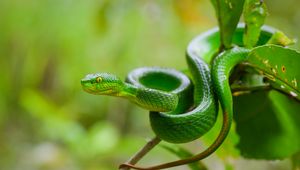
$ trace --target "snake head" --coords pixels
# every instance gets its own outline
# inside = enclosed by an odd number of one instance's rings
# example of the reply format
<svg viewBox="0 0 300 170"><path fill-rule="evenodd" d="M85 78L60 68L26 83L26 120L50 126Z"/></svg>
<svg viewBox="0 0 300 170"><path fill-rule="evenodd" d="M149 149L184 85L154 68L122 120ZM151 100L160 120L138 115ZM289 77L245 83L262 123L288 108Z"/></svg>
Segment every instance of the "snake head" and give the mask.
<svg viewBox="0 0 300 170"><path fill-rule="evenodd" d="M87 92L92 94L103 95L107 95L116 96L121 92L123 87L124 87L124 83L116 76L112 74L106 73L97 73L95 74L90 74L86 75L86 77L81 80L81 84L83 89Z"/></svg>

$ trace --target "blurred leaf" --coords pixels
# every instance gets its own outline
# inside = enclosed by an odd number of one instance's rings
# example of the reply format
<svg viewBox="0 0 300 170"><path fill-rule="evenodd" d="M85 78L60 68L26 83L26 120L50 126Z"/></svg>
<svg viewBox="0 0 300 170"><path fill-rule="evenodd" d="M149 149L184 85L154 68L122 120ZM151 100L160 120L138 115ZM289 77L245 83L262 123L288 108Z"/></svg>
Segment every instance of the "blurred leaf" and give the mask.
<svg viewBox="0 0 300 170"><path fill-rule="evenodd" d="M183 159L193 156L193 154L187 150L182 147L181 147L177 145L173 145L162 144L158 145L170 152L182 159ZM207 169L204 164L200 161L196 161L198 162L188 164L188 166L189 166L191 170L207 170Z"/></svg>
<svg viewBox="0 0 300 170"><path fill-rule="evenodd" d="M88 135L86 139L86 151L88 151L93 155L106 153L110 151L115 148L119 140L119 136L117 131L116 128L109 123L103 122L98 122L89 130Z"/></svg>
<svg viewBox="0 0 300 170"><path fill-rule="evenodd" d="M21 96L21 104L26 111L33 117L37 120L38 126L43 134L43 136L47 136L53 139L58 140L62 140L68 143L77 143L80 138L84 138L84 134L85 132L80 125L67 118L65 113L56 106L44 96L40 93L36 91L32 90L24 90Z"/></svg>
<svg viewBox="0 0 300 170"><path fill-rule="evenodd" d="M240 16L242 13L244 2L246 0L211 0L212 3L215 9L218 20L220 30L221 34L221 47L230 48L231 46L232 38L240 18Z"/></svg>
<svg viewBox="0 0 300 170"><path fill-rule="evenodd" d="M267 15L267 9L265 3L261 0L245 0L244 10L243 15L244 13L244 18L246 25L246 27L243 39L244 43L244 45L248 48L255 46L259 38L261 30L261 27L264 23L265 19Z"/></svg>
<svg viewBox="0 0 300 170"><path fill-rule="evenodd" d="M66 115L70 115L50 101L44 96L40 93L32 90L25 90L21 96L21 101L23 106L25 110L31 114L38 122L40 130L40 133L44 133L42 135L51 139L60 141L65 143L69 147L75 151L75 153L84 158L90 158L98 154L106 153L110 151L115 148L119 139L119 135L117 131L114 126L107 122L99 122L93 125L90 129L86 130L77 122L67 118Z"/></svg>
<svg viewBox="0 0 300 170"><path fill-rule="evenodd" d="M291 45L295 43L295 40L288 38L284 33L280 31L276 31L272 36L267 43L269 44L273 44L282 46L286 46Z"/></svg>
<svg viewBox="0 0 300 170"><path fill-rule="evenodd" d="M240 150L242 155L247 158L266 159L282 159L291 156L295 153L300 151L300 116L299 112L300 108L300 103L291 98L276 91L273 90L269 92L258 92L240 96L234 98L234 103L235 113L234 118L236 122L236 130L240 137L240 140L237 146Z"/></svg>

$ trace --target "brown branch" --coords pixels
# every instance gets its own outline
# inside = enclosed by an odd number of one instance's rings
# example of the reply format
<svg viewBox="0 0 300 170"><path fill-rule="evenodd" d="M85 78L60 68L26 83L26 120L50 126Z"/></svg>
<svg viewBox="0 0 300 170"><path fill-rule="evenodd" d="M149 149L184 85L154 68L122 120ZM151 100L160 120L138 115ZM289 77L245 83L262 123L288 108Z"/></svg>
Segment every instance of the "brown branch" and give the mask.
<svg viewBox="0 0 300 170"><path fill-rule="evenodd" d="M151 150L161 141L161 139L157 137L155 137L149 141L145 144L143 148L142 148L132 157L127 161L126 160L125 164L129 164L133 165L135 164ZM129 167L119 167L119 170L128 170L131 168Z"/></svg>

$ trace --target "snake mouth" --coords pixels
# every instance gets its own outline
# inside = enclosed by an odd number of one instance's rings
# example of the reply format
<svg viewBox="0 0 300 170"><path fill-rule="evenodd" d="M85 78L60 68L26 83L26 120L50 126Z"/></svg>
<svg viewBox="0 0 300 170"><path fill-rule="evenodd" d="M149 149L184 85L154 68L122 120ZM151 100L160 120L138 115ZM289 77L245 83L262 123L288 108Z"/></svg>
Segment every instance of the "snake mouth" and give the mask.
<svg viewBox="0 0 300 170"><path fill-rule="evenodd" d="M102 93L100 94L112 91L111 89L99 90L100 89L90 88L83 88L86 92L93 93Z"/></svg>
<svg viewBox="0 0 300 170"><path fill-rule="evenodd" d="M88 88L82 88L87 92L93 94L103 95L104 94L109 94L113 93L113 90L111 89L100 90Z"/></svg>
<svg viewBox="0 0 300 170"><path fill-rule="evenodd" d="M106 89L108 90L103 90L98 92L98 93L105 94L109 94L113 92L113 90L111 89Z"/></svg>

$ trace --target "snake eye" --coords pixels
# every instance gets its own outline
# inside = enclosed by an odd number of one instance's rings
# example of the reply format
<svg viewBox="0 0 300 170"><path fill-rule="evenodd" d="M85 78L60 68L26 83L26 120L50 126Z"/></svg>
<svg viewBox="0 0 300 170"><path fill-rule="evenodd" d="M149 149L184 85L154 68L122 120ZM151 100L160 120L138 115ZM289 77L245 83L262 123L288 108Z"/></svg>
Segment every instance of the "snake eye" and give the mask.
<svg viewBox="0 0 300 170"><path fill-rule="evenodd" d="M96 79L96 83L100 83L102 80L102 78L101 77L97 77Z"/></svg>

